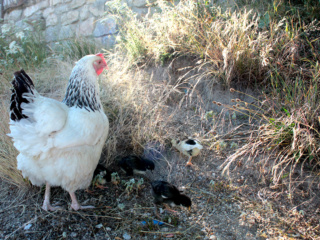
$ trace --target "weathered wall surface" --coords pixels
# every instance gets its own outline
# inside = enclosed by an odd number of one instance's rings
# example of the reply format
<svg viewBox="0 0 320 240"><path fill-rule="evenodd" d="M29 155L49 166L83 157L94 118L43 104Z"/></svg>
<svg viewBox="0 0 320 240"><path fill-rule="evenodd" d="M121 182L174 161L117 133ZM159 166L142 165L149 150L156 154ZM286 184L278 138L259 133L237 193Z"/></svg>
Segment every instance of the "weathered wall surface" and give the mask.
<svg viewBox="0 0 320 240"><path fill-rule="evenodd" d="M47 42L55 42L72 37L79 36L92 37L100 41L105 45L109 46L114 43L114 36L118 30L114 19L106 17L104 21L100 21L107 11L106 0L44 0L40 1L16 0L0 0L0 5L2 2L3 10L3 23L10 23L23 28L29 26L33 20L35 20L40 23L46 37ZM139 14L144 14L148 12L147 1L145 0L125 0L124 2L136 12Z"/></svg>

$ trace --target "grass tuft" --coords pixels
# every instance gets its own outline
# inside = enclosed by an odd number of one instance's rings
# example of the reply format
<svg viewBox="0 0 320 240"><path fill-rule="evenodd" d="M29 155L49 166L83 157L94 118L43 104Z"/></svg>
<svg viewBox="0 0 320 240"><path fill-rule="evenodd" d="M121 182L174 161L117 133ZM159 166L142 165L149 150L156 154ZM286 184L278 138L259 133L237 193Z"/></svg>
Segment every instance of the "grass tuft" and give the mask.
<svg viewBox="0 0 320 240"><path fill-rule="evenodd" d="M17 187L22 190L24 190L31 186L28 180L24 179L19 170L17 170L16 161L16 157L18 153L13 144L10 138L6 134L10 132L8 123L9 119L8 109L3 102L0 106L0 164L0 176L1 180L6 182Z"/></svg>

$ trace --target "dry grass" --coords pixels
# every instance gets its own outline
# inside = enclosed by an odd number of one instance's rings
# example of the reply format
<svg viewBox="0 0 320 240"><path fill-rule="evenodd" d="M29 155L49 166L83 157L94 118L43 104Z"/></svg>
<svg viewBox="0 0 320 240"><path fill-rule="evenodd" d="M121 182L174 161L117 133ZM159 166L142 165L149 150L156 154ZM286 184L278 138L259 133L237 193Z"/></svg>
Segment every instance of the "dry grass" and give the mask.
<svg viewBox="0 0 320 240"><path fill-rule="evenodd" d="M122 27L118 39L117 50L126 51L130 62L141 64L151 62L163 63L177 56L194 56L200 60L197 68L203 70L203 78L208 76L221 81L228 86L235 81L247 84L265 83L270 76L270 71L280 66L287 66L294 61L298 61L301 50L307 48L305 38L318 27L316 22L306 25L302 25L296 22L291 16L280 19L276 18L272 19L268 16L273 13L266 12L268 18L260 16L265 14L253 10L241 9L230 9L224 10L206 1L198 1L181 1L176 5L163 1L156 1L153 15L149 14L145 17L137 18L131 10L113 2L110 7L116 14L119 23ZM309 41L311 45L317 43Z"/></svg>
<svg viewBox="0 0 320 240"><path fill-rule="evenodd" d="M319 99L319 94L316 89L318 80L314 80L314 85L308 85L309 91L306 92L300 89L306 89L300 81L299 92L295 92L291 89L294 98L289 94L285 95L287 100L292 99L293 102L285 104L279 103L279 98L271 98L266 95L259 100L254 97L253 103L249 103L238 99L233 100L233 105L223 105L228 109L246 115L251 123L251 129L246 132L247 143L228 156L223 166L225 171L229 172L231 167L241 166L244 164L249 165L258 164L262 176L266 176L270 172L272 175L271 182L275 185L284 183L288 184L288 188L292 196L295 189L300 185L309 182L309 191L313 192L318 178L316 177L318 170L320 161L319 156L319 151L320 135L318 131L318 106L311 106ZM237 90L231 89L232 93ZM308 178L313 179L311 182Z"/></svg>
<svg viewBox="0 0 320 240"><path fill-rule="evenodd" d="M4 102L8 101L3 101L0 107L1 118L0 119L0 174L0 178L5 181L18 187L19 188L24 189L28 186L30 186L27 180L22 177L21 172L17 170L16 165L16 157L18 153L16 149L15 149L11 140L6 134L9 133L9 126L8 124L9 120L8 107Z"/></svg>

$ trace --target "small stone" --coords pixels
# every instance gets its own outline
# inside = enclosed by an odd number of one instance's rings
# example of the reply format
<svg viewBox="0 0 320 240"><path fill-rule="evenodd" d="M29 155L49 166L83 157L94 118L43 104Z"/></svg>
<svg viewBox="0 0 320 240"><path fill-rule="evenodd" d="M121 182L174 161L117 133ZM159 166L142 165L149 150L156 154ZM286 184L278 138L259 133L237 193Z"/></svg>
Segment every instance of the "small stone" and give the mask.
<svg viewBox="0 0 320 240"><path fill-rule="evenodd" d="M124 210L125 206L123 203L119 203L118 206L118 207L120 210Z"/></svg>
<svg viewBox="0 0 320 240"><path fill-rule="evenodd" d="M66 238L67 237L67 233L65 232L62 233L62 238Z"/></svg>
<svg viewBox="0 0 320 240"><path fill-rule="evenodd" d="M31 223L27 224L24 228L24 230L29 230L31 228L32 224Z"/></svg>
<svg viewBox="0 0 320 240"><path fill-rule="evenodd" d="M71 235L72 239L73 238L77 237L77 233L76 232L72 232Z"/></svg>
<svg viewBox="0 0 320 240"><path fill-rule="evenodd" d="M99 224L94 227L98 228L102 228L103 226L103 224Z"/></svg>
<svg viewBox="0 0 320 240"><path fill-rule="evenodd" d="M124 239L127 240L131 239L131 237L128 233L124 233L123 236Z"/></svg>
<svg viewBox="0 0 320 240"><path fill-rule="evenodd" d="M106 227L105 229L106 231L110 231L113 230L109 227Z"/></svg>

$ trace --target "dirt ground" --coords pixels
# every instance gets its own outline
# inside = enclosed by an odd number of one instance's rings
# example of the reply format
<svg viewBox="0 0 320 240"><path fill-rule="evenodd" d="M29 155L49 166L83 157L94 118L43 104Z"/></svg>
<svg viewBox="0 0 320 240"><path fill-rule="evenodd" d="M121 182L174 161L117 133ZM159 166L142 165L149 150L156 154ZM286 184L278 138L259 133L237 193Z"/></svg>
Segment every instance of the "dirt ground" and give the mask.
<svg viewBox="0 0 320 240"><path fill-rule="evenodd" d="M17 199L17 189L11 187L5 198L1 202L1 223L0 239L58 239L62 238L73 239L129 239L129 235L133 239L162 239L166 238L181 239L257 239L257 224L249 224L241 221L242 204L237 198L237 192L230 187L228 182L221 178L218 168L221 160L217 159L209 159L201 164L200 159L194 158L194 167L185 167L185 159L175 153L177 161L173 163L171 182L184 189L186 194L192 198L192 209L189 213L185 208L175 208L176 213L164 210L161 215L161 219L157 218L154 212L153 200L150 191L149 179L145 177L145 182L139 190L135 190L129 194L125 190L125 186L121 184L106 183L107 189L91 189L95 192L90 193L80 190L76 193L81 203L97 206L92 210L83 210L76 212L69 209L70 199L67 193L60 188L53 188L52 195L52 200L54 204L62 206L66 209L52 213L41 210L44 190L34 187L21 199ZM162 226L151 225L143 227L142 222L154 219L165 222ZM120 178L125 181L131 179L120 172ZM216 182L217 186L213 187L209 184L211 180ZM135 176L137 182L141 176ZM117 166L110 166L117 171ZM159 178L166 180L165 175ZM3 186L3 189L8 189L8 186ZM163 164L158 162L157 166Z"/></svg>
<svg viewBox="0 0 320 240"><path fill-rule="evenodd" d="M9 185L5 182L1 182L2 196L0 203L0 239L168 239L287 239L319 239L319 194L311 198L307 195L293 201L288 200L286 191L269 187L259 179L253 169L242 167L232 174L231 179L222 176L220 167L227 154L206 150L199 156L194 158L192 167L185 167L186 158L174 150L160 148L156 143L145 147L151 151L161 152L162 158L155 160L156 168L153 173L148 172L140 188L134 187L132 191L128 192L124 183L132 179L121 172L116 164L109 166L110 170L119 174L120 182L116 184L110 182L106 184L107 189L89 188L94 192L88 193L83 190L77 191L77 195L81 203L95 206L97 208L77 211L70 210L70 198L67 192L58 187L52 189L52 204L63 206L64 210L53 212L47 212L41 209L43 198L44 190L33 186L28 193L20 196L17 188ZM158 206L160 213L160 219L155 215L149 182L156 179L170 181L184 191L192 200L192 209L189 213L186 208L175 207L175 213L166 210L160 211ZM152 224L151 220L158 220L164 223L160 226ZM134 176L135 182L140 180L142 176ZM143 225L143 220L148 223Z"/></svg>
<svg viewBox="0 0 320 240"><path fill-rule="evenodd" d="M91 193L79 189L76 193L80 203L94 206L97 208L77 211L70 210L70 198L67 192L58 187L52 189L52 204L62 206L64 210L53 212L47 212L41 209L45 188L31 187L27 193L23 193L16 187L3 180L1 181L0 206L0 239L147 239L218 239L222 240L247 239L320 239L319 189L313 185L300 185L292 197L284 184L272 186L269 178L261 175L257 166L240 162L236 170L231 172L229 176L222 175L221 166L229 154L235 151L230 144L235 141L238 148L246 141L233 139L235 132L241 132L244 119L233 120L222 114L209 121L201 115L195 113L195 108L202 108L203 113L213 109L212 99L226 102L235 97L218 85L213 93L202 88L202 94L196 94L198 101L185 101L177 112L174 104L177 96L187 94L188 85L182 85L180 93L172 95L165 107L167 116L171 116L169 129L179 138L191 134L190 128L200 133L204 148L200 155L194 158L192 167L185 166L187 159L171 147L170 143L164 145L154 142L144 145L144 155L155 160L156 168L153 173L148 172L143 181L140 176L134 176L135 183L140 182L139 188L134 184L132 191L126 190L126 183L133 179L120 172L116 162L107 167L113 172L117 172L121 180L117 184L110 182L106 184L106 190L90 187ZM159 206L160 218L156 217L149 182L153 180L165 180L174 184L193 200L190 213L186 208L174 207L175 212L168 211ZM218 134L217 142L222 140L229 144L224 149L212 145L212 140L206 142L213 128ZM152 224L153 220L161 221L162 225ZM207 91L207 101L203 101L204 91ZM103 163L107 154L103 154L101 159ZM127 152L121 155L131 154Z"/></svg>

